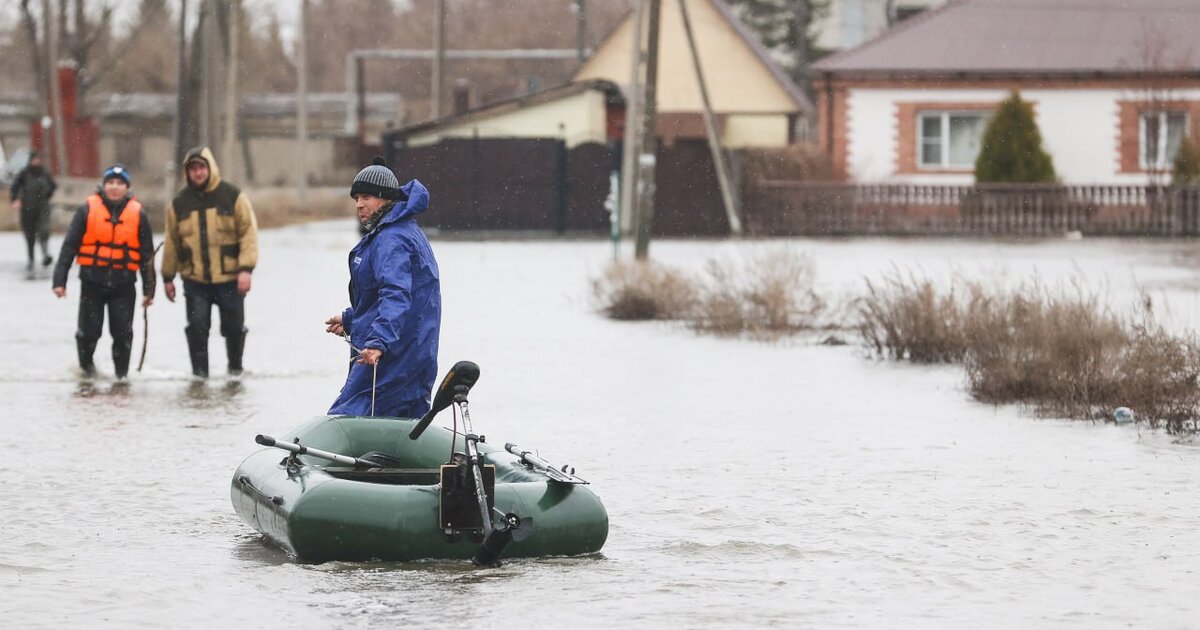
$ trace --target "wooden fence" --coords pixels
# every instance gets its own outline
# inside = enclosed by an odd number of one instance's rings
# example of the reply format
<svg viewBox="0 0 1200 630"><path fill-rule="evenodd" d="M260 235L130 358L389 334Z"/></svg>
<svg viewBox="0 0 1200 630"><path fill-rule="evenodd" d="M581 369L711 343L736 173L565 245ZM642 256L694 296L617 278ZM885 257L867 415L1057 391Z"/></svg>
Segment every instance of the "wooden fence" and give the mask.
<svg viewBox="0 0 1200 630"><path fill-rule="evenodd" d="M751 234L780 236L797 235L898 235L1061 236L1072 231L1091 236L1131 236L1186 237L1200 236L1200 186L1065 185L1045 184L996 184L965 186L890 184L866 185L775 180L755 182L743 191L743 213Z"/></svg>

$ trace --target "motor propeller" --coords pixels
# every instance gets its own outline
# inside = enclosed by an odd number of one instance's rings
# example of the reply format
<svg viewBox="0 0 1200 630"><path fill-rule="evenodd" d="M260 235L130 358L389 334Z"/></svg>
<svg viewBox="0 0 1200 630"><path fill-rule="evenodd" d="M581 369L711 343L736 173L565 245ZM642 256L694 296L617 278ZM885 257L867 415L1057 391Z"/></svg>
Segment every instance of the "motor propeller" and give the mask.
<svg viewBox="0 0 1200 630"><path fill-rule="evenodd" d="M438 413L455 402L465 402L468 393L480 376L480 367L472 361L458 361L448 372L439 386L430 409L420 420L410 433L409 438L414 441L420 436Z"/></svg>

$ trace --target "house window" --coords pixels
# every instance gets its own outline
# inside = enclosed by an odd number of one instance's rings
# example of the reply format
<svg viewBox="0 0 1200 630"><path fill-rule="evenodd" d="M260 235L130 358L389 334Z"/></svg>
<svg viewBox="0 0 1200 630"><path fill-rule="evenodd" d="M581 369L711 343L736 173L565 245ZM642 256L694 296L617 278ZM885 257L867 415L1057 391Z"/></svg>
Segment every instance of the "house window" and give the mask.
<svg viewBox="0 0 1200 630"><path fill-rule="evenodd" d="M981 147L984 132L990 119L991 114L987 112L922 112L919 116L919 126L920 140L918 150L918 161L921 168L942 169L972 169Z"/></svg>
<svg viewBox="0 0 1200 630"><path fill-rule="evenodd" d="M1185 112L1145 112L1140 115L1140 165L1142 169L1167 169L1172 162L1186 133L1187 119Z"/></svg>

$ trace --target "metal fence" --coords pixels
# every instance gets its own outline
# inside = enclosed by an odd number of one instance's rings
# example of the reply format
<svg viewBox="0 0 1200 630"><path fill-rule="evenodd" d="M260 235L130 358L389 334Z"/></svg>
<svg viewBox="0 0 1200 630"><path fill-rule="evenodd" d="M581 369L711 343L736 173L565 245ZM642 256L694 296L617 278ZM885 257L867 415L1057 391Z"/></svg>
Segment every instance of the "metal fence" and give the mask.
<svg viewBox="0 0 1200 630"><path fill-rule="evenodd" d="M744 190L743 212L751 233L762 235L899 235L1060 236L1071 231L1093 236L1131 236L1186 237L1200 236L1200 186L1001 184L966 186L892 184L854 184L774 180L755 183Z"/></svg>

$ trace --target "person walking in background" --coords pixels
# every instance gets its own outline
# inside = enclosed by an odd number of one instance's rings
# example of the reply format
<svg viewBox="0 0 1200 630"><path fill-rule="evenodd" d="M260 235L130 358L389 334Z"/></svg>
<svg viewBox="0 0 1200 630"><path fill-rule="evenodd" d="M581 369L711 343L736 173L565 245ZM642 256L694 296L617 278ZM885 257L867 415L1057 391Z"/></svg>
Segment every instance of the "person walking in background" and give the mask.
<svg viewBox="0 0 1200 630"><path fill-rule="evenodd" d="M36 150L30 154L28 165L18 173L10 188L10 198L13 208L19 211L21 226L26 240L28 261L27 272L32 273L35 266L35 241L40 243L43 256L41 266L49 266L53 260L49 253L50 199L56 188L56 183L49 171L44 167L41 155Z"/></svg>
<svg viewBox="0 0 1200 630"><path fill-rule="evenodd" d="M372 165L360 170L350 187L363 235L349 255L350 284L349 289L350 307L325 321L327 332L348 337L358 357L350 366L345 384L328 414L367 415L419 418L430 409L430 397L436 376L441 313L440 274L430 244L414 218L429 206L429 191L416 179L401 187L391 170L377 157Z"/></svg>
<svg viewBox="0 0 1200 630"><path fill-rule="evenodd" d="M251 278L258 259L257 226L255 214L247 196L232 184L221 180L218 166L209 147L197 147L188 152L182 162L187 182L167 207L165 240L162 264L162 276L166 298L174 303L176 292L174 276L182 275L188 325L185 329L193 374L201 379L209 376L208 342L213 304L217 306L220 316L220 333L225 338L228 362L228 373L232 376L241 375L243 368L242 358L247 330L244 324L244 298L251 288Z"/></svg>
<svg viewBox="0 0 1200 630"><path fill-rule="evenodd" d="M122 165L114 165L104 172L101 185L75 213L64 240L53 276L53 293L60 298L66 297L66 281L73 260L77 258L80 266L80 300L76 340L80 367L87 378L96 376L93 356L103 328L104 312L107 307L115 377L119 380L127 377L132 350L136 276L141 273L143 293L142 306L149 307L153 302L156 282L153 270L154 247L151 226L141 205L129 192L131 177Z"/></svg>

